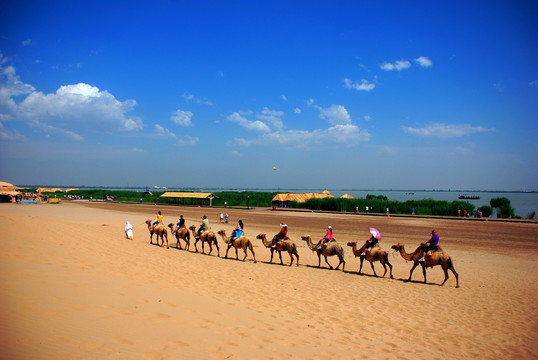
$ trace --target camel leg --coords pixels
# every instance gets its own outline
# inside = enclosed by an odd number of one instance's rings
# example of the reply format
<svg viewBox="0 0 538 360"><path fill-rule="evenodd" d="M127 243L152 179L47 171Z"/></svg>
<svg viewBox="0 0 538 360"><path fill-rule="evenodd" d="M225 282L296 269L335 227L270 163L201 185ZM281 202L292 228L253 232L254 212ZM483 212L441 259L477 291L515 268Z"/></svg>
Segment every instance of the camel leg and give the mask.
<svg viewBox="0 0 538 360"><path fill-rule="evenodd" d="M167 235L165 235L167 247L168 250L169 248L169 243ZM164 245L164 242L163 243Z"/></svg>
<svg viewBox="0 0 538 360"><path fill-rule="evenodd" d="M410 271L410 275L408 280L406 281L411 281L412 275L412 274L415 269L419 264L418 262L414 262L414 263Z"/></svg>
<svg viewBox="0 0 538 360"><path fill-rule="evenodd" d="M360 260L360 266L358 274L361 274L362 269L363 265L364 258L361 257Z"/></svg>
<svg viewBox="0 0 538 360"><path fill-rule="evenodd" d="M257 261L255 257L255 252L254 254L252 243L249 247L251 252L253 256L253 262L256 263Z"/></svg>
<svg viewBox="0 0 538 360"><path fill-rule="evenodd" d="M340 262L339 263L337 267L336 268L337 271L338 269L342 263L343 267L342 265L342 271L344 271L345 267L345 262L343 258L343 256L341 257L339 257Z"/></svg>
<svg viewBox="0 0 538 360"><path fill-rule="evenodd" d="M386 263L389 267L390 271L390 278L393 279L392 266L387 260Z"/></svg>
<svg viewBox="0 0 538 360"><path fill-rule="evenodd" d="M290 259L291 260L289 266L292 266L294 259L291 251L287 252L289 253Z"/></svg>
<svg viewBox="0 0 538 360"><path fill-rule="evenodd" d="M327 256L324 255L325 262L326 262L330 269L334 269L333 268L328 262Z"/></svg>
<svg viewBox="0 0 538 360"><path fill-rule="evenodd" d="M275 252L274 248L271 248L271 255L270 262L268 263L272 263L273 260L274 250Z"/></svg>
<svg viewBox="0 0 538 360"><path fill-rule="evenodd" d="M299 266L299 257L298 252L295 252L296 260L296 265Z"/></svg>
<svg viewBox="0 0 538 360"><path fill-rule="evenodd" d="M427 283L426 274L426 266L424 265L422 265L424 279L424 283Z"/></svg>
<svg viewBox="0 0 538 360"><path fill-rule="evenodd" d="M283 264L282 258L281 251L278 251L279 256L281 264L282 266Z"/></svg>
<svg viewBox="0 0 538 360"><path fill-rule="evenodd" d="M196 254L198 252L197 245L197 244L199 240L195 238L195 242L194 245Z"/></svg>
<svg viewBox="0 0 538 360"><path fill-rule="evenodd" d="M227 248L226 253L224 258L228 258L228 252L230 248L230 246L227 246Z"/></svg>
<svg viewBox="0 0 538 360"><path fill-rule="evenodd" d="M382 278L384 278L386 274L387 270L386 266L384 262L381 262L381 264L382 264L384 268L384 272L382 276Z"/></svg>
<svg viewBox="0 0 538 360"><path fill-rule="evenodd" d="M457 272L455 270L453 266L450 269L453 273L456 279L456 288L459 288L459 276Z"/></svg>
<svg viewBox="0 0 538 360"><path fill-rule="evenodd" d="M220 253L219 244L217 241L217 239L215 239L215 246L217 249L217 257L220 257Z"/></svg>
<svg viewBox="0 0 538 360"><path fill-rule="evenodd" d="M321 262L321 257L320 253L317 253L318 257L318 267L321 267L321 264L320 266Z"/></svg>
<svg viewBox="0 0 538 360"><path fill-rule="evenodd" d="M373 263L373 262L370 262L371 267L373 271L374 275L374 276L378 277L377 276ZM385 271L386 273L386 268Z"/></svg>
<svg viewBox="0 0 538 360"><path fill-rule="evenodd" d="M210 251L209 249L208 255L210 255L212 252L213 246L212 248L212 243L210 242L208 242L209 247Z"/></svg>
<svg viewBox="0 0 538 360"><path fill-rule="evenodd" d="M445 277L444 281L439 285L442 286L443 286L446 281L447 281L449 277L448 272L448 268L444 267L443 268L443 269Z"/></svg>

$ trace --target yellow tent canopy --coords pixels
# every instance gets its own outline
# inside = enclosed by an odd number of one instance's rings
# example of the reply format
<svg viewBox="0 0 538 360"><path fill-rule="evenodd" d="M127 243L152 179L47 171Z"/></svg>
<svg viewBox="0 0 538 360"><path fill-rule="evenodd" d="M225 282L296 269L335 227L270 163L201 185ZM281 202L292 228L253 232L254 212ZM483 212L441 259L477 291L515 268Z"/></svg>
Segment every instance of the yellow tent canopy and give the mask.
<svg viewBox="0 0 538 360"><path fill-rule="evenodd" d="M347 194L342 195L340 198L350 199L354 199L354 197L346 193Z"/></svg>

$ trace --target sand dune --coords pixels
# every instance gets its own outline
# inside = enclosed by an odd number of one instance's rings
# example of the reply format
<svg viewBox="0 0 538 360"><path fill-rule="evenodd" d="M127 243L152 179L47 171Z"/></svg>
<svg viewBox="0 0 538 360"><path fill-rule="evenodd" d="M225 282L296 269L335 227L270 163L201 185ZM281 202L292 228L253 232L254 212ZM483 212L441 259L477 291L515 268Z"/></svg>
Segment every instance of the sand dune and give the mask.
<svg viewBox="0 0 538 360"><path fill-rule="evenodd" d="M325 214L283 211L220 209L142 205L75 203L63 202L58 205L26 205L0 204L0 345L5 359L410 359L529 359L538 357L537 284L538 224ZM176 221L180 213L185 216L187 225L200 225L200 215L209 215L213 232L224 228L229 235L239 217L244 221L246 234L252 239L258 263L254 263L250 254L245 262L235 261L235 252L230 250L231 260L197 253L174 249L176 241L169 233L170 249L149 244L149 235L144 221L155 217L157 210L162 210L167 223ZM437 286L445 278L439 266L428 270L428 284L423 284L422 269L415 270L412 282L406 282L411 266L397 254L389 253L395 279L374 277L369 264L365 263L362 275L357 275L359 261L345 244L349 241L363 242L369 237L368 226L374 226L383 233L382 247L388 250L393 243L402 242L410 252L435 228L441 236L441 245L452 257L460 278L460 288L456 289L453 274L443 287ZM275 234L282 220L289 225L290 235L299 247L300 267L291 267L268 263L271 254L256 237L257 233ZM329 270L323 262L320 270L317 257L299 237L308 233L316 240L322 237L327 224L334 226L336 239L345 247L346 272ZM122 229L127 219L134 225L134 240L126 240ZM218 215L223 210L230 214L231 224L218 224ZM219 236L220 256L225 254L225 246ZM384 273L381 264L375 263L378 274ZM290 263L286 252L282 256L285 265ZM337 265L337 258L329 258L330 264Z"/></svg>

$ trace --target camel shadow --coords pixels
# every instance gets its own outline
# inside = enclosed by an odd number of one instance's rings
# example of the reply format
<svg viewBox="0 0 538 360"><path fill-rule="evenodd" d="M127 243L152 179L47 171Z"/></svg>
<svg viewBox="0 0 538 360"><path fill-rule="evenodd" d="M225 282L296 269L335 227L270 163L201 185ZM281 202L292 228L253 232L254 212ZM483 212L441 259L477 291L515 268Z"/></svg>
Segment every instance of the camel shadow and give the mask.
<svg viewBox="0 0 538 360"><path fill-rule="evenodd" d="M416 280L409 280L404 278L400 278L398 279L394 278L393 280L399 281L405 283L411 283L423 285L432 286L441 286L440 284L432 283L424 283L424 281Z"/></svg>
<svg viewBox="0 0 538 360"><path fill-rule="evenodd" d="M334 271L334 270L342 272L342 270L341 269L337 269L333 268L332 269L327 267L320 267L313 265L303 265L309 268L317 269L321 270ZM346 272L345 270L344 273Z"/></svg>

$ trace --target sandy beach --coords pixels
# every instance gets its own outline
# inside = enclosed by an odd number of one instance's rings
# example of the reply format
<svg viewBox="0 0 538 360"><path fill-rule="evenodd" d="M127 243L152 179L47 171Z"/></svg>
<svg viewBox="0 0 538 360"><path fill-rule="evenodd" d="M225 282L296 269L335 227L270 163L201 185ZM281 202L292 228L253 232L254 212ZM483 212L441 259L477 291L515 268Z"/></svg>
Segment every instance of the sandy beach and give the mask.
<svg viewBox="0 0 538 360"><path fill-rule="evenodd" d="M257 209L251 210L64 201L60 204L21 205L0 203L0 344L3 359L399 359L538 359L538 260L538 223L526 223L319 213ZM230 250L229 259L222 259L227 248L219 236L220 255L189 251L175 249L176 241L169 233L170 248L150 245L145 219L154 219L158 210L163 211L165 223L176 223L180 214L184 215L187 226L200 224L202 215L208 215L213 232L224 228L229 235L239 218L244 221L246 235L253 241L257 262L249 254L245 262L235 260L235 252ZM459 289L452 273L442 288L443 272L439 266L428 269L428 284L424 284L421 267L415 269L412 282L406 282L412 265L389 248L400 241L410 253L423 241L427 240L432 229L438 230L443 248L451 256L459 276ZM369 237L368 226L376 227L384 235L380 245L388 251L395 279L374 277L369 263L365 262L361 275L357 274L360 263L346 243L353 240L362 244ZM329 270L323 261L320 270L317 257L299 236L310 233L316 242L324 235L327 225L333 225L335 238L345 248L345 271ZM255 236L261 232L272 238L283 221L289 225L289 234L298 247L300 267L281 266L277 256L269 265L270 253ZM123 228L128 219L134 226L134 240L125 239ZM230 214L230 224L219 224L220 211ZM284 265L290 264L288 253L282 253ZM384 272L378 261L375 265L378 276ZM328 259L334 267L339 263L335 256Z"/></svg>

